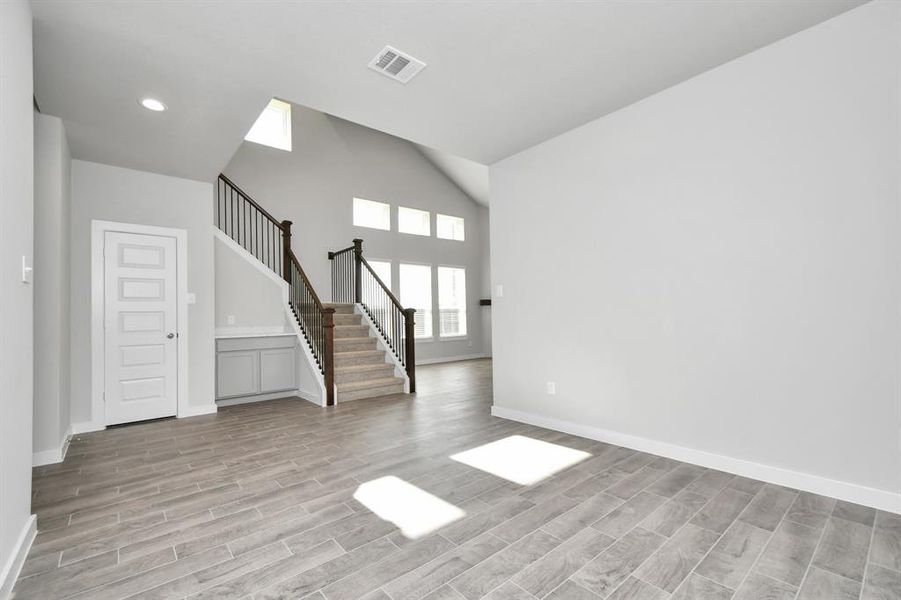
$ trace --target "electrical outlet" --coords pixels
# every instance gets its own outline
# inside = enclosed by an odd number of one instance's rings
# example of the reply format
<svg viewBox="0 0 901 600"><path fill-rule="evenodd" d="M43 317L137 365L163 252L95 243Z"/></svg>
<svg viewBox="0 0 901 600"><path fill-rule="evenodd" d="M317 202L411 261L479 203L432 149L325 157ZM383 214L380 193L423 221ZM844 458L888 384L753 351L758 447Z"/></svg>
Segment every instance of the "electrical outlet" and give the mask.
<svg viewBox="0 0 901 600"><path fill-rule="evenodd" d="M235 316L233 315L228 315L227 318L227 324L230 325L234 325L236 321Z"/></svg>
<svg viewBox="0 0 901 600"><path fill-rule="evenodd" d="M556 393L556 386L555 382L550 382L550 381L546 383L547 390L547 394L550 395L555 395Z"/></svg>

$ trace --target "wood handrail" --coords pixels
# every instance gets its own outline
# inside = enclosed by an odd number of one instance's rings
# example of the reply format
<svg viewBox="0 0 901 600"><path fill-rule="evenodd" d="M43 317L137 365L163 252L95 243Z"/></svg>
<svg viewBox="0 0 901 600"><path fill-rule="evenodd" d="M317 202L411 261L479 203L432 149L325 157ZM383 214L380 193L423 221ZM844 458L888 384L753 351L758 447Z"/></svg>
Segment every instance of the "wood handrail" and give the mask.
<svg viewBox="0 0 901 600"><path fill-rule="evenodd" d="M328 258L331 260L338 256L343 254L354 250L356 246L349 246L349 247L336 251L328 251Z"/></svg>
<svg viewBox="0 0 901 600"><path fill-rule="evenodd" d="M282 222L278 220L256 202L245 192L226 176L220 173L219 178L241 195L245 200L280 229L283 230Z"/></svg>
<svg viewBox="0 0 901 600"><path fill-rule="evenodd" d="M313 299L318 309L325 310L324 306L305 272L302 268L297 258L292 249L288 249L288 254L290 262L294 265L301 276Z"/></svg>
<svg viewBox="0 0 901 600"><path fill-rule="evenodd" d="M366 257L361 257L362 263L380 286L395 306L402 311L406 310L397 298L393 293L374 271L371 266L365 258Z"/></svg>

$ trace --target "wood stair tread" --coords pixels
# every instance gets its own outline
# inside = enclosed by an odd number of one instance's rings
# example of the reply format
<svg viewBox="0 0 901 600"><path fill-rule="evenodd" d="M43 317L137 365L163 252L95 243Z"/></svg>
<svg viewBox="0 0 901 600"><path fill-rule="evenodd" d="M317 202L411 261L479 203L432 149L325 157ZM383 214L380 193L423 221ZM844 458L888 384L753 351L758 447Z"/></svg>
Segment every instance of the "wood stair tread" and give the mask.
<svg viewBox="0 0 901 600"><path fill-rule="evenodd" d="M371 371L384 369L389 367L393 369L393 364L383 362L381 363L372 363L356 364L340 366L335 367L336 372L348 372Z"/></svg>
<svg viewBox="0 0 901 600"><path fill-rule="evenodd" d="M377 349L371 350L357 350L341 351L335 350L334 354L337 356L341 356L350 358L379 355L383 355L385 351Z"/></svg>

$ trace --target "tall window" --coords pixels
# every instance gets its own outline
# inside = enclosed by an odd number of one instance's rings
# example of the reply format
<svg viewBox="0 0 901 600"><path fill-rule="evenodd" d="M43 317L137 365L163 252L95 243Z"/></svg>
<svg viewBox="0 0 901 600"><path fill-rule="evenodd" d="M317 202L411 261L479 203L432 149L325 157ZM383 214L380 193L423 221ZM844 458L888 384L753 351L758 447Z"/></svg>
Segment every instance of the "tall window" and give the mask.
<svg viewBox="0 0 901 600"><path fill-rule="evenodd" d="M404 307L416 309L415 318L414 337L419 338L427 338L432 336L432 310L431 267L427 265L403 264L399 264L400 287L400 300Z"/></svg>
<svg viewBox="0 0 901 600"><path fill-rule="evenodd" d="M368 260L369 264L378 277L379 277L389 290L392 289L391 262L387 261L372 260Z"/></svg>
<svg viewBox="0 0 901 600"><path fill-rule="evenodd" d="M466 295L465 268L443 267L438 267L439 318L440 322L440 337L466 336Z"/></svg>
<svg viewBox="0 0 901 600"><path fill-rule="evenodd" d="M438 238L454 240L460 241L464 241L464 218L438 214L436 221L436 232Z"/></svg>
<svg viewBox="0 0 901 600"><path fill-rule="evenodd" d="M426 236L430 236L430 213L426 211L404 207L398 207L398 232Z"/></svg>
<svg viewBox="0 0 901 600"><path fill-rule="evenodd" d="M291 104L276 99L272 99L260 115L246 136L245 140L290 152L292 149Z"/></svg>
<svg viewBox="0 0 901 600"><path fill-rule="evenodd" d="M353 224L357 226L385 230L390 230L390 204L356 198L353 199Z"/></svg>

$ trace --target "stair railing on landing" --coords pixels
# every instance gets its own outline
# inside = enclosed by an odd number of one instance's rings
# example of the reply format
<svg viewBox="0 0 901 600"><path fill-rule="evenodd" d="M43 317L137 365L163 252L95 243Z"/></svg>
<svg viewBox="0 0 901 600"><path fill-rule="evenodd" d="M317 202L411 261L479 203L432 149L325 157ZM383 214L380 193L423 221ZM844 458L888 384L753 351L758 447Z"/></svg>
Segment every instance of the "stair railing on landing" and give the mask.
<svg viewBox="0 0 901 600"><path fill-rule="evenodd" d="M404 367L409 379L409 391L413 394L416 390L415 365L414 320L415 308L405 308L375 272L363 255L362 247L363 239L353 239L353 246L334 252L329 252L328 257L331 262L332 299L335 302L360 304L384 338L388 346Z"/></svg>
<svg viewBox="0 0 901 600"><path fill-rule="evenodd" d="M333 321L334 309L323 305L291 248L291 221L278 221L223 174L220 174L217 183L216 206L216 226L287 282L289 287L289 304L320 371L324 378L327 405L334 405L334 352Z"/></svg>

